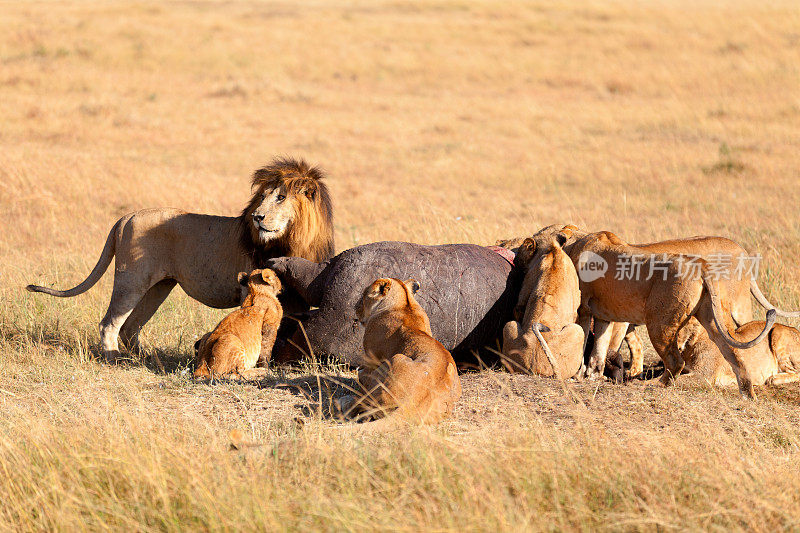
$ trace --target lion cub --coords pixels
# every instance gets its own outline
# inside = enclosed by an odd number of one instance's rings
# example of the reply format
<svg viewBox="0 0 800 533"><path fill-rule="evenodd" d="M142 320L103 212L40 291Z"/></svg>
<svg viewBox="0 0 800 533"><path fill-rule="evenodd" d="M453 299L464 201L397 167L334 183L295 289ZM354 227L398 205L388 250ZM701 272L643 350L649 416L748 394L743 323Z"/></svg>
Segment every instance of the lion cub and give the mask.
<svg viewBox="0 0 800 533"><path fill-rule="evenodd" d="M522 265L526 271L519 299L518 307L524 308L524 314L520 322L510 321L504 326L502 351L504 365L510 372L529 371L538 375L568 378L578 374L583 361L584 331L576 322L581 300L578 277L572 261L562 248L563 243L555 239L538 254L526 253L534 248L533 239L526 239L522 244L517 257L529 261L527 265Z"/></svg>
<svg viewBox="0 0 800 533"><path fill-rule="evenodd" d="M339 401L340 410L351 414L367 413L380 416L391 410L393 415L385 420L400 420L412 423L435 424L452 413L455 403L461 397L461 385L452 355L432 336L428 316L412 295L420 288L416 280L401 281L393 278L381 278L366 288L356 306L357 319L365 328L363 344L369 366L359 372L359 381L365 393L357 399L351 395Z"/></svg>
<svg viewBox="0 0 800 533"><path fill-rule="evenodd" d="M243 272L238 275L239 284L247 290L242 306L231 313L220 322L213 331L207 334L196 343L195 378L208 378L231 374L247 377L253 374L260 355L264 353L264 359L268 361L277 335L277 330L283 315L283 309L276 295L281 291L281 283L274 271L267 269L253 271L249 274Z"/></svg>

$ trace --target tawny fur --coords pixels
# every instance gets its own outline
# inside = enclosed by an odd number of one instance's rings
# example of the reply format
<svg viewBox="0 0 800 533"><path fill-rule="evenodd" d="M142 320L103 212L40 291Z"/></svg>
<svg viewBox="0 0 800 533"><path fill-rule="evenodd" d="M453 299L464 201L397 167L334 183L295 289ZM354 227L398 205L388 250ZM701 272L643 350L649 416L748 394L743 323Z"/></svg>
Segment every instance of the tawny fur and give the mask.
<svg viewBox="0 0 800 533"><path fill-rule="evenodd" d="M536 250L536 242L547 243L557 236L560 231L568 229L579 229L573 225L564 227L553 225L540 230L533 238L517 237L510 239L496 241L496 245L512 250L516 255L514 261L515 267L524 274L528 266L534 258ZM614 353L614 359L621 361L622 359L619 353L623 342L627 343L631 355L630 376L636 376L643 371L644 350L642 342L635 330L635 326L627 323L614 323L612 327L613 335L609 347L609 351ZM530 288L534 279L532 278L527 285L523 283L513 315L515 322L520 323L523 319L530 295ZM619 368L620 375L624 374L624 368Z"/></svg>
<svg viewBox="0 0 800 533"><path fill-rule="evenodd" d="M688 371L715 385L725 385L736 381L732 368L724 359L722 353L708 335L705 329L695 317L691 317L678 334L677 342ZM735 265L738 258L750 256L745 249L732 240L714 236L698 236L643 244L631 244L637 253L648 256L662 254L700 257L708 260L716 256L730 257ZM728 309L736 326L749 322L753 316L751 294L755 297L758 303L767 309L775 308L762 294L756 280L743 271L726 279L719 279L717 285L728 304ZM573 225L553 225L542 229L533 236L535 242L548 243L555 235L560 234L567 238L567 247L589 233ZM631 376L638 375L642 370L641 350L635 354L632 346ZM776 309L778 316L796 316L797 312L788 312ZM615 339L621 331L621 327L613 326Z"/></svg>
<svg viewBox="0 0 800 533"><path fill-rule="evenodd" d="M554 239L549 245L548 249L523 266L525 275L518 305L524 307L524 315L521 321L510 321L504 326L502 350L504 366L511 372L529 372L544 376L554 376L554 369L560 378L565 379L573 376L580 370L583 359L584 333L581 327L576 323L580 304L580 297L578 277L571 259L562 249L560 244ZM536 338L533 328L538 322L550 329L540 333L551 350L557 368L553 368L546 355L544 348ZM521 246L525 248L526 240Z"/></svg>
<svg viewBox="0 0 800 533"><path fill-rule="evenodd" d="M594 316L596 340L589 365L599 373L603 370L611 335L610 322L627 322L646 325L653 346L665 364L664 384L668 384L681 373L685 365L678 343L682 328L694 319L700 324L731 366L743 395L753 398L752 380L732 349L739 342L731 336L736 327L731 310L735 300L729 292L732 284L714 280L705 261L697 260L700 276L685 276L686 258L678 255L670 256L663 263L667 271L654 276L641 275L632 279L617 279L618 266L626 257L643 256L642 270L646 273L650 270L651 250L624 243L618 236L608 231L582 235L563 246L580 272L583 253L590 252L600 257L607 263L607 273L595 280L580 282L581 302L579 322L587 329L586 325ZM765 337L775 318L775 310L770 310L767 315L768 323L755 339L747 339L747 343L757 343Z"/></svg>
<svg viewBox="0 0 800 533"><path fill-rule="evenodd" d="M378 417L391 413L385 420L418 424L434 424L451 415L455 404L461 395L461 386L454 361L450 353L432 336L427 315L412 295L419 286L415 280L402 281L392 278L381 278L366 288L356 307L357 319L365 326L364 347L368 364L359 374L359 382L365 391L362 396L343 399L341 406L351 414L370 413Z"/></svg>
<svg viewBox="0 0 800 533"><path fill-rule="evenodd" d="M194 377L199 378L219 377L231 374L247 377L259 359L268 361L276 338L278 328L283 315L282 307L277 297L282 285L273 270L255 270L249 274L241 273L239 277L240 284L247 284L247 294L241 307L224 318L211 333L205 335L196 346L196 355Z"/></svg>
<svg viewBox="0 0 800 533"><path fill-rule="evenodd" d="M770 332L768 342L764 342L748 349L742 349L734 348L737 359L741 360L754 385L777 385L800 381L800 332L795 328L777 323ZM742 339L751 338L765 327L765 321L752 321L737 329L735 336Z"/></svg>
<svg viewBox="0 0 800 533"><path fill-rule="evenodd" d="M331 201L320 171L301 160L279 159L254 173L253 180L254 194L240 217L228 217L197 214L169 208L147 209L126 215L117 221L110 232L98 262L87 278L76 287L63 291L32 285L27 289L60 297L70 297L83 293L96 284L116 256L114 283L108 311L100 323L101 349L107 359L114 360L119 354L119 338L133 353L139 350L138 335L141 328L152 316L176 285L180 285L188 295L206 305L217 308L235 307L241 303L236 277L237 273L263 267L267 257L298 256L317 262L328 260L334 252Z"/></svg>

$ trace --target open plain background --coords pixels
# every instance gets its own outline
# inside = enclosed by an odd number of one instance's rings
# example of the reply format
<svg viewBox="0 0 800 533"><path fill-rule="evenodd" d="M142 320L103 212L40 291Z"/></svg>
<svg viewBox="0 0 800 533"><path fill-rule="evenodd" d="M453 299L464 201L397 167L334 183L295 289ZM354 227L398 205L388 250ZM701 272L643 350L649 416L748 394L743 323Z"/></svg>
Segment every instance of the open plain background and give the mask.
<svg viewBox="0 0 800 533"><path fill-rule="evenodd" d="M338 387L325 385L327 376L352 384L353 373L334 367L275 368L262 383L193 384L187 376L193 341L224 314L201 307L177 290L143 331L147 359L112 367L96 360L97 325L110 295L111 273L86 295L64 301L23 291L29 281L65 288L81 281L95 263L112 222L136 208L164 206L235 215L249 198L249 173L278 154L303 157L327 170L335 204L337 250L377 240L490 243L559 222L614 231L632 243L701 233L728 236L763 256L760 283L771 299L785 308L800 308L800 8L794 0L537 1L503 2L452 0L319 2L2 2L0 10L0 530L228 530L249 529L398 530L595 529L628 530L800 528L800 387L760 390L756 403L682 378L677 386L574 384L582 405L568 401L554 381L490 370L463 375L465 393L454 418L438 427L383 435L356 435L318 413ZM232 429L250 446L229 452Z"/></svg>

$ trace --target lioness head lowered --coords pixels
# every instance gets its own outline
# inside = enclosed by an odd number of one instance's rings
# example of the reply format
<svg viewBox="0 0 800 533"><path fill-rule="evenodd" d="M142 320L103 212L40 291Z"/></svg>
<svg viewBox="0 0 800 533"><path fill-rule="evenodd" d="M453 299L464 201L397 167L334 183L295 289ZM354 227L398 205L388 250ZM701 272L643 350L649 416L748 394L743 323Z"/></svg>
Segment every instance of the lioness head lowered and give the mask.
<svg viewBox="0 0 800 533"><path fill-rule="evenodd" d="M414 296L420 288L420 283L413 279L403 281L393 278L379 278L365 289L356 305L356 314L359 322L364 325L372 315L381 311L394 309L410 304Z"/></svg>
<svg viewBox="0 0 800 533"><path fill-rule="evenodd" d="M572 224L563 226L557 224L543 228L531 237L525 239L519 246L515 260L515 264L524 269L536 255L539 252L550 250L551 244L555 242L558 246L563 248L565 245L584 235L586 233Z"/></svg>

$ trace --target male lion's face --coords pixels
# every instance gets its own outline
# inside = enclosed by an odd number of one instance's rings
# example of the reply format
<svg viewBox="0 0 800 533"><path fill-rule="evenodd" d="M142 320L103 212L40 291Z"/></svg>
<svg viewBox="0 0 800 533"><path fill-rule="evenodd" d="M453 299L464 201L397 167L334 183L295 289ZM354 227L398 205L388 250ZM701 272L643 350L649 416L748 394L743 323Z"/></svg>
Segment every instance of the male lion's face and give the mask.
<svg viewBox="0 0 800 533"><path fill-rule="evenodd" d="M253 238L257 243L264 244L281 238L288 233L296 215L298 198L283 185L272 188L266 187L258 192L253 200L249 215Z"/></svg>

